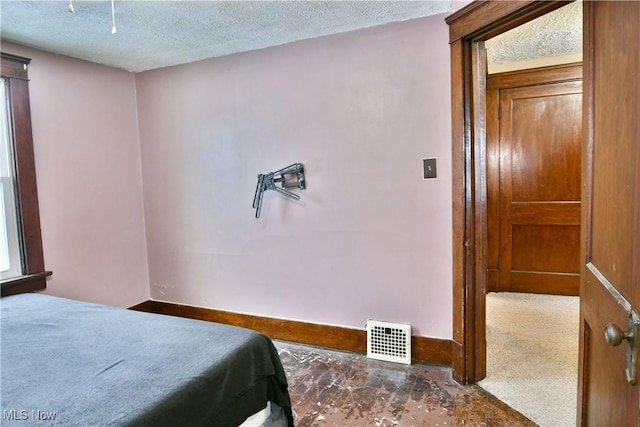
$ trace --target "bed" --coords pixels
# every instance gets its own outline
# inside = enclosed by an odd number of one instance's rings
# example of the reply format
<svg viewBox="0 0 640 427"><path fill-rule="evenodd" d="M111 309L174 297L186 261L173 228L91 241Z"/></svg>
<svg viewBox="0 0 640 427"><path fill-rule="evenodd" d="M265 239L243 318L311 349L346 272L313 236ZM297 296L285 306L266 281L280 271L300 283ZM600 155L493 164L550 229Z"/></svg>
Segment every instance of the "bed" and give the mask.
<svg viewBox="0 0 640 427"><path fill-rule="evenodd" d="M284 425L293 426L293 419L285 374L273 344L266 336L246 329L214 323L122 309L33 293L0 298L0 405L2 425L32 425L26 421L65 426L196 426L236 427L271 403L280 410L273 415L284 419Z"/></svg>

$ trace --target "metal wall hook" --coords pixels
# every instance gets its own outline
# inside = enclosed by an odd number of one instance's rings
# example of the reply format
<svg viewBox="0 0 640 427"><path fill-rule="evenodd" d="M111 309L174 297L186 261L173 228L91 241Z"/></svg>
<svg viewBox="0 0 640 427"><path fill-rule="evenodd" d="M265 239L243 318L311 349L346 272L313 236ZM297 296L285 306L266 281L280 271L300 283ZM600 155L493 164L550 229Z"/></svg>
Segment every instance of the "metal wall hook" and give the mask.
<svg viewBox="0 0 640 427"><path fill-rule="evenodd" d="M276 171L265 174L257 174L258 181L254 197L252 206L256 211L255 217L259 218L261 210L263 195L266 190L274 190L288 197L298 200L301 197L285 189L296 187L299 189L306 189L303 164L299 163L295 163L291 165ZM275 183L280 183L282 187L277 187Z"/></svg>

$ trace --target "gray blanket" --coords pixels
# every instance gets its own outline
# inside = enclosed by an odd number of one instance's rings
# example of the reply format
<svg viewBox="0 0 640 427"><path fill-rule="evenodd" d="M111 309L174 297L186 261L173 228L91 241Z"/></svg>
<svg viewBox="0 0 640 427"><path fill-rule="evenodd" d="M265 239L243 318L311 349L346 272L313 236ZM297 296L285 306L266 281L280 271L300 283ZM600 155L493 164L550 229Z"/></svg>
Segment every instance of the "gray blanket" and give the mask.
<svg viewBox="0 0 640 427"><path fill-rule="evenodd" d="M119 426L194 426L236 427L271 401L284 408L290 425L293 426L286 378L276 350L268 338L250 330L208 322L132 311L38 294L23 294L0 298L0 404L2 425Z"/></svg>

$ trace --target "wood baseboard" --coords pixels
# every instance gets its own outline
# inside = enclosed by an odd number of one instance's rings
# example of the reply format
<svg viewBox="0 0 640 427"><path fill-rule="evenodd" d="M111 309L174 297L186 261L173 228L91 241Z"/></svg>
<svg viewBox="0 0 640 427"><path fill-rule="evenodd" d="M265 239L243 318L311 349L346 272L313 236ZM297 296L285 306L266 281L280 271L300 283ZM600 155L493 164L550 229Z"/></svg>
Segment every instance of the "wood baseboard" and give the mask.
<svg viewBox="0 0 640 427"><path fill-rule="evenodd" d="M357 329L256 316L172 303L148 300L129 308L134 310L182 317L215 322L237 326L255 330L275 339L283 340L364 354L366 353L366 330ZM450 366L452 359L452 348L450 340L425 337L412 336L412 360L422 362Z"/></svg>
<svg viewBox="0 0 640 427"><path fill-rule="evenodd" d="M147 300L128 308L131 310L146 312L151 312L151 301Z"/></svg>

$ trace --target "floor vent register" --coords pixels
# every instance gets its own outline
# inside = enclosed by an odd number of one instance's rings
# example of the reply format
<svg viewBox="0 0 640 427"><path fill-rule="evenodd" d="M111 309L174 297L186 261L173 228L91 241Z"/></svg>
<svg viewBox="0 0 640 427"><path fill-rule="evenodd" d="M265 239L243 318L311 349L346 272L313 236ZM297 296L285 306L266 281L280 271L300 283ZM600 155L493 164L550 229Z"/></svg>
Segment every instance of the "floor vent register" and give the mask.
<svg viewBox="0 0 640 427"><path fill-rule="evenodd" d="M367 337L367 357L373 359L388 361L406 364L411 364L411 326L406 324L394 323L381 321L369 320L366 325Z"/></svg>

